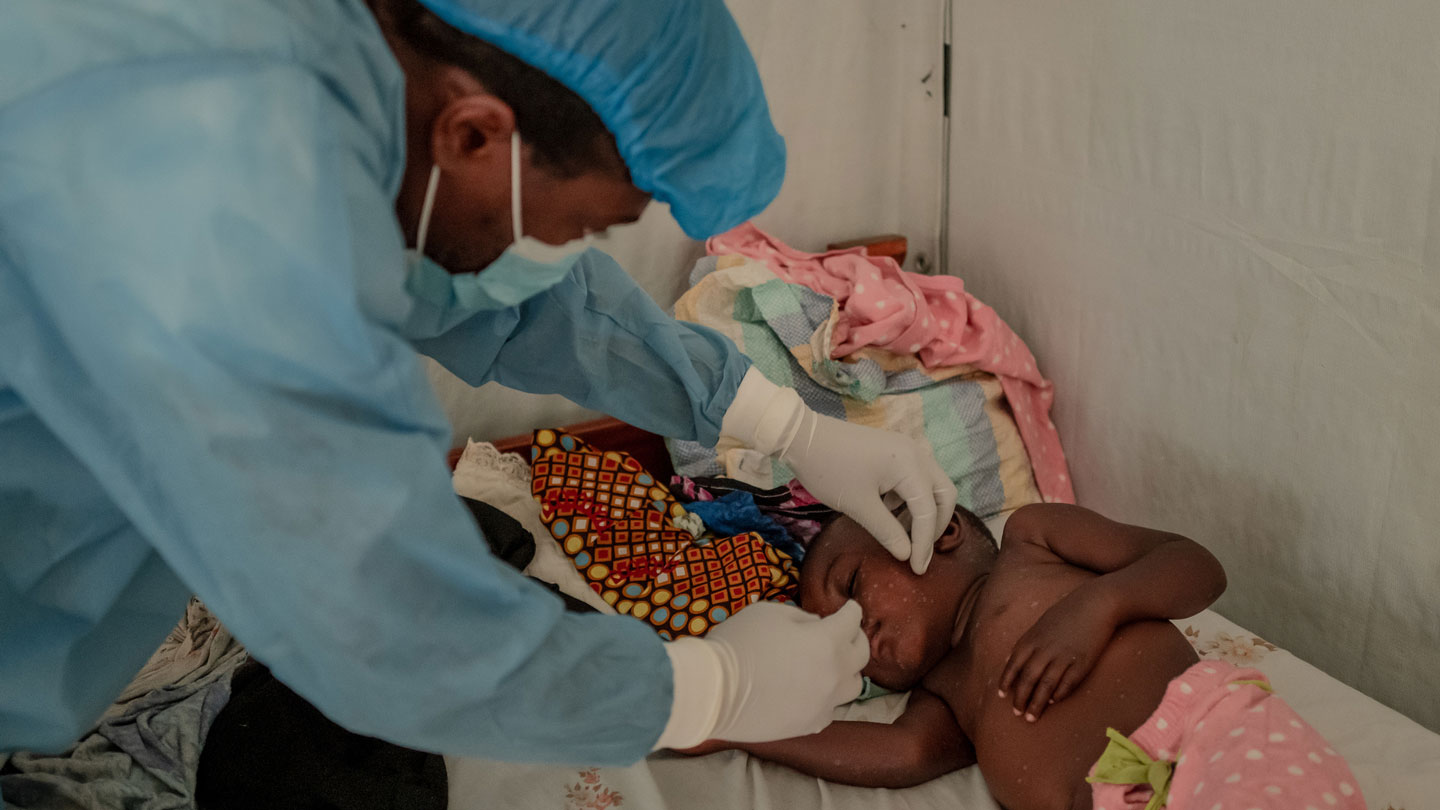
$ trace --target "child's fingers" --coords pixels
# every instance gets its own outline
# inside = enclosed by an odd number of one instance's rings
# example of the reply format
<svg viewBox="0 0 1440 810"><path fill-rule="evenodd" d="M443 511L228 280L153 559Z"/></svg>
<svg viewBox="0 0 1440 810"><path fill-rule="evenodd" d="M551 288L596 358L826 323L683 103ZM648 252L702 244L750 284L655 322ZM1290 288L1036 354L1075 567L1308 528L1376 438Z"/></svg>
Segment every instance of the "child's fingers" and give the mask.
<svg viewBox="0 0 1440 810"><path fill-rule="evenodd" d="M1025 719L1030 722L1035 722L1043 713L1046 707L1050 703L1055 691L1063 676L1071 669L1071 661L1057 660L1049 664L1039 678L1025 710Z"/></svg>
<svg viewBox="0 0 1440 810"><path fill-rule="evenodd" d="M1058 702L1069 696L1084 679L1088 673L1088 668L1076 665L1072 665L1066 670L1064 675L1061 679L1052 698L1052 702Z"/></svg>
<svg viewBox="0 0 1440 810"><path fill-rule="evenodd" d="M1004 698L1013 689L1015 679L1028 659L1033 653L1033 647L1027 647L1016 646L1002 671L998 689L999 697Z"/></svg>
<svg viewBox="0 0 1440 810"><path fill-rule="evenodd" d="M1038 652L1030 656L1020 671L1014 686L1012 697L1012 706L1015 714L1020 715L1024 714L1030 702L1031 697L1037 684L1052 661L1051 656Z"/></svg>

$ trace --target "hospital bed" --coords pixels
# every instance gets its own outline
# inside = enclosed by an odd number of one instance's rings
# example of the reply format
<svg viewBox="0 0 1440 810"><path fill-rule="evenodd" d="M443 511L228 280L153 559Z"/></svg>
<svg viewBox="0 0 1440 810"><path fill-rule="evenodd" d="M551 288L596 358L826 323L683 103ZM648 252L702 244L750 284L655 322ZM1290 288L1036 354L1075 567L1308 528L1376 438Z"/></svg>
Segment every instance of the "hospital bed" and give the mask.
<svg viewBox="0 0 1440 810"><path fill-rule="evenodd" d="M621 768L507 763L448 757L450 807L462 810L497 807L596 810L607 808L754 810L805 808L832 810L888 810L932 808L998 810L976 767L967 768L916 787L898 790L860 788L831 784L734 751L693 758L660 752L635 765ZM1279 693L1348 759L1370 807L1380 810L1411 810L1440 806L1440 737L1276 646L1209 610L1175 623L1202 655L1264 670ZM670 473L669 458L661 438L610 418L570 426L566 430L599 448L628 452L659 477ZM836 719L890 720L903 711L905 695L891 695L836 709ZM528 453L529 435L495 442L496 450ZM465 489L457 477L457 491L475 498L487 493ZM536 538L539 543L554 543L546 534ZM452 466L460 461L459 449L451 457ZM577 578L571 587L584 588Z"/></svg>

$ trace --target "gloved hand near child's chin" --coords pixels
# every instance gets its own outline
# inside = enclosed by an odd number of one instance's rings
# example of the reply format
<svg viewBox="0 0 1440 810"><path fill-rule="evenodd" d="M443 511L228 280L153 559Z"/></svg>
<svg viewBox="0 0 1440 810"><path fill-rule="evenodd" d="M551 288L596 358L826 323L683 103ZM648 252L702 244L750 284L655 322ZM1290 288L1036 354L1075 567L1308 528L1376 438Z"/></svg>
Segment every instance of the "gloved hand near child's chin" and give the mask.
<svg viewBox="0 0 1440 810"><path fill-rule="evenodd" d="M927 446L903 435L849 423L815 413L806 407L795 390L776 386L753 367L749 369L722 423L722 433L768 455L775 456L794 471L797 479L820 501L849 515L900 560L909 560L916 574L927 570L935 543L953 514L957 492ZM911 517L911 529L908 533L881 499L892 492L905 502Z"/></svg>
<svg viewBox="0 0 1440 810"><path fill-rule="evenodd" d="M675 677L670 720L654 748L719 748L715 744L700 746L704 741L763 742L813 734L829 724L835 707L858 696L862 685L860 672L869 661L869 642L860 625L862 612L858 603L851 601L825 619L790 605L766 602L753 603L713 628L704 639L686 638L665 644Z"/></svg>

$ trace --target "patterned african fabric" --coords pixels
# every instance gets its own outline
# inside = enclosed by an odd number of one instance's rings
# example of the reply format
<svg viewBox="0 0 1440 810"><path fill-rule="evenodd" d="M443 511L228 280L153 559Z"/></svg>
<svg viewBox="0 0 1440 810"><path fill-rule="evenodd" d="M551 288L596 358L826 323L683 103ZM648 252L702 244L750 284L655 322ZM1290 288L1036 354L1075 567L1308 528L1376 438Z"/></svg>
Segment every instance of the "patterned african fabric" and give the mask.
<svg viewBox="0 0 1440 810"><path fill-rule="evenodd" d="M531 447L532 493L541 505L540 518L593 590L618 611L649 623L663 639L703 635L712 627L755 601L793 601L798 587L798 570L791 558L755 533L712 539L699 539L676 523L686 515L685 508L628 453L594 449L582 440L557 429L535 431Z"/></svg>

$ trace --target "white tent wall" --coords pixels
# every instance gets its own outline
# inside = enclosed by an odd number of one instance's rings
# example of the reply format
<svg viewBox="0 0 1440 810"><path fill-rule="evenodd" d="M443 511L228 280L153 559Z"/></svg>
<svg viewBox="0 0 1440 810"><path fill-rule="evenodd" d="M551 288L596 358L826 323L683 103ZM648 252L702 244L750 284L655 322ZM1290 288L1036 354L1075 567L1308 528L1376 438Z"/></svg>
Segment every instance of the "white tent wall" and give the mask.
<svg viewBox="0 0 1440 810"><path fill-rule="evenodd" d="M1175 529L1206 543L1227 567L1231 585L1218 610L1434 729L1440 729L1440 460L1440 200L1436 184L1440 117L1440 5L1430 0L1094 0L954 0L949 270L1000 311L1028 341L1059 388L1056 414L1081 502L1123 520Z"/></svg>
<svg viewBox="0 0 1440 810"><path fill-rule="evenodd" d="M780 196L755 222L798 248L822 249L829 241L895 231L910 237L910 268L934 261L938 220L941 100L941 4L936 0L902 0L877 4L869 0L730 0L729 5L757 61L776 125L788 144L788 171ZM566 424L595 415L559 398L526 395L491 384L475 390L431 362L430 376L453 424L457 440L513 435L538 426ZM663 206L655 204L636 225L618 229L596 246L609 253L665 308L684 291L691 264L703 253L703 245L686 238Z"/></svg>

